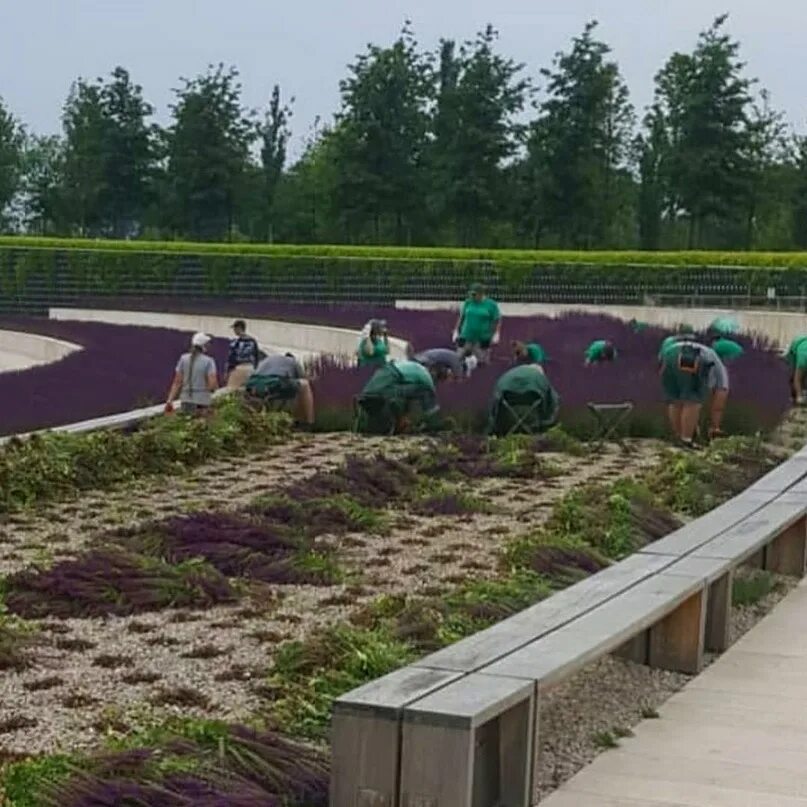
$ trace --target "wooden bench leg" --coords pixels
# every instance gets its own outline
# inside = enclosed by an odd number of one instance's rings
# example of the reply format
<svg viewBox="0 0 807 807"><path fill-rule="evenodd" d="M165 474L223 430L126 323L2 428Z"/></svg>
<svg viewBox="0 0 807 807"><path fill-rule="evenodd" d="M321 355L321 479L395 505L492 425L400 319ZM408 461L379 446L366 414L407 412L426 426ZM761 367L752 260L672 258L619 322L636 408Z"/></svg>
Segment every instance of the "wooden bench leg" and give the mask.
<svg viewBox="0 0 807 807"><path fill-rule="evenodd" d="M371 714L359 714L335 709L332 722L332 769L330 803L331 807L394 807L399 756L399 720Z"/></svg>
<svg viewBox="0 0 807 807"><path fill-rule="evenodd" d="M767 548L765 555L765 568L769 571L780 574L801 577L805 575L805 565L807 561L807 519L801 519L775 538Z"/></svg>
<svg viewBox="0 0 807 807"><path fill-rule="evenodd" d="M642 632L628 641L616 650L613 654L620 658L644 665L648 664L649 638L649 634L647 630Z"/></svg>
<svg viewBox="0 0 807 807"><path fill-rule="evenodd" d="M649 666L693 674L702 670L705 638L706 604L707 593L705 585L702 590L691 596L681 604L671 613L650 629L649 652Z"/></svg>
<svg viewBox="0 0 807 807"><path fill-rule="evenodd" d="M733 570L729 570L710 585L708 592L705 637L705 650L709 652L723 652L728 648L732 598L733 576Z"/></svg>
<svg viewBox="0 0 807 807"><path fill-rule="evenodd" d="M531 698L481 726L437 725L404 719L402 738L400 807L529 807L532 788L533 728L534 700Z"/></svg>
<svg viewBox="0 0 807 807"><path fill-rule="evenodd" d="M756 552L745 561L742 565L748 568L755 569L761 569L765 568L766 560L766 548L763 548Z"/></svg>

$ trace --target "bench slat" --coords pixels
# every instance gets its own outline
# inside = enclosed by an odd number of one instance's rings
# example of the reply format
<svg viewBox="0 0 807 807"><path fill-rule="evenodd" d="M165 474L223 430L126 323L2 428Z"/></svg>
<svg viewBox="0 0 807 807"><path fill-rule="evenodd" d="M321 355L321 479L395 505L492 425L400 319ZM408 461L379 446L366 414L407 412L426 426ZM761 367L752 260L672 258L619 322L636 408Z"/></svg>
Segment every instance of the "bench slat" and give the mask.
<svg viewBox="0 0 807 807"><path fill-rule="evenodd" d="M485 674L532 679L544 687L564 679L589 662L617 648L634 636L657 622L682 602L703 588L702 580L680 575L670 575L663 571L581 617L573 623L532 643L484 669Z"/></svg>
<svg viewBox="0 0 807 807"><path fill-rule="evenodd" d="M436 652L418 661L415 666L467 673L477 671L548 633L562 627L658 572L675 561L675 557L634 555L573 585L495 625Z"/></svg>

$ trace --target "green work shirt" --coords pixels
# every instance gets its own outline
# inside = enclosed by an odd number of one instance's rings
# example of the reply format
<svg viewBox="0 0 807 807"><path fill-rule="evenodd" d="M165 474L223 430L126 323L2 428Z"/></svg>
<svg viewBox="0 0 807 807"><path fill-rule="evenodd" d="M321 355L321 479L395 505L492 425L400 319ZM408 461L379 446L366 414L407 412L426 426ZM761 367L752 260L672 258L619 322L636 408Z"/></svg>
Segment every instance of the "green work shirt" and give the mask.
<svg viewBox="0 0 807 807"><path fill-rule="evenodd" d="M435 391L435 383L429 371L420 363L416 361L402 360L391 363L398 370L405 383L423 387L431 391Z"/></svg>
<svg viewBox="0 0 807 807"><path fill-rule="evenodd" d="M631 319L628 324L631 329L636 333L639 333L649 328L650 327L648 323L634 319Z"/></svg>
<svg viewBox="0 0 807 807"><path fill-rule="evenodd" d="M734 319L730 317L718 317L709 325L709 330L719 334L725 335L737 333L740 329L739 323Z"/></svg>
<svg viewBox="0 0 807 807"><path fill-rule="evenodd" d="M585 360L590 363L594 363L603 360L603 355L605 350L609 343L605 340L596 340L588 346L585 352ZM616 358L616 349L614 352L614 358Z"/></svg>
<svg viewBox="0 0 807 807"><path fill-rule="evenodd" d="M666 337L661 344L658 355L659 359L662 359L665 355L671 348L677 344L678 340L678 335L671 335Z"/></svg>
<svg viewBox="0 0 807 807"><path fill-rule="evenodd" d="M464 303L461 310L461 323L459 337L469 343L489 342L495 333L496 327L501 318L500 310L496 302L488 297L481 300L468 299Z"/></svg>
<svg viewBox="0 0 807 807"><path fill-rule="evenodd" d="M542 346L536 343L529 343L525 345L525 350L530 362L537 364L544 364L548 358Z"/></svg>
<svg viewBox="0 0 807 807"><path fill-rule="evenodd" d="M712 348L717 354L722 361L731 361L738 358L744 354L744 350L742 346L733 340L723 337L712 343Z"/></svg>
<svg viewBox="0 0 807 807"><path fill-rule="evenodd" d="M493 396L494 404L506 393L524 394L529 393L536 393L542 398L538 413L543 423L550 424L556 420L559 406L559 398L547 377L540 368L534 365L521 365L512 368L503 374L496 383Z"/></svg>
<svg viewBox="0 0 807 807"><path fill-rule="evenodd" d="M367 355L364 350L365 344L369 338L369 337L360 341L359 347L357 353L359 366L378 365L384 365L388 359L389 347L386 339L379 339L373 342L373 351L372 355Z"/></svg>
<svg viewBox="0 0 807 807"><path fill-rule="evenodd" d="M800 336L793 340L790 346L786 357L789 363L794 369L807 370L807 336Z"/></svg>

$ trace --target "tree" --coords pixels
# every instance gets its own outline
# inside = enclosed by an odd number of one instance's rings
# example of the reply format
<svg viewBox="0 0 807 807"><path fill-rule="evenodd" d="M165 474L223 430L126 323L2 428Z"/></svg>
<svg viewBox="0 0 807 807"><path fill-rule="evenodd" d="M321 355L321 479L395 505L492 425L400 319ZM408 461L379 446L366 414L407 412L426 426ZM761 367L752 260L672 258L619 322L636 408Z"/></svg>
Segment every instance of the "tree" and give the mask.
<svg viewBox="0 0 807 807"><path fill-rule="evenodd" d="M57 136L42 137L30 136L26 139L22 162L22 208L25 230L43 235L63 232L66 226L63 196L65 157L65 143Z"/></svg>
<svg viewBox="0 0 807 807"><path fill-rule="evenodd" d="M277 188L281 178L286 159L288 142L290 135L288 124L291 114L290 106L281 104L280 85L274 85L269 107L259 133L261 142L262 190L263 201L264 238L269 242L273 241L274 208Z"/></svg>
<svg viewBox="0 0 807 807"><path fill-rule="evenodd" d="M627 89L616 63L607 59L611 48L593 37L597 22L587 24L581 36L574 38L570 53L557 53L552 69L543 69L547 98L541 104L539 118L533 126L528 146L529 154L540 182L540 205L547 225L555 231L564 246L587 247L612 243L617 218L626 201L625 185L629 183L628 160L632 139L634 116Z"/></svg>
<svg viewBox="0 0 807 807"><path fill-rule="evenodd" d="M141 87L132 83L128 71L118 66L112 73L112 80L106 84L99 82L101 106L105 120L104 137L100 154L104 183L101 199L113 236L119 237L130 233L136 223L141 222L151 194L156 153L154 127L148 125L147 120L153 113L153 107L144 101Z"/></svg>
<svg viewBox="0 0 807 807"><path fill-rule="evenodd" d="M337 192L348 217L354 221L369 218L372 223L373 240L380 242L383 219L391 221L396 242L407 240L423 206L424 168L423 157L427 142L428 122L427 108L433 94L431 57L419 53L416 39L407 23L392 47L384 48L372 45L349 66L350 75L340 83L342 107L332 134L334 140L339 178Z"/></svg>
<svg viewBox="0 0 807 807"><path fill-rule="evenodd" d="M11 202L15 195L19 186L24 135L22 127L6 108L0 98L0 224L2 224L4 211Z"/></svg>
<svg viewBox="0 0 807 807"><path fill-rule="evenodd" d="M107 191L107 180L105 175L103 155L109 134L102 96L102 87L100 83L91 84L79 79L72 87L64 107L62 119L65 138L65 148L62 193L66 211L69 211L69 223L75 226L81 235L101 234L105 216L104 195Z"/></svg>
<svg viewBox="0 0 807 807"><path fill-rule="evenodd" d="M166 181L173 224L176 230L191 237L203 239L213 239L231 236L236 212L236 202L248 164L250 146L256 135L254 123L241 106L241 87L236 69L221 65L192 80L183 79L183 86L175 91L177 100L171 107L173 122L167 133L167 162Z"/></svg>
<svg viewBox="0 0 807 807"><path fill-rule="evenodd" d="M523 109L529 87L528 80L518 77L524 66L493 52L498 33L490 25L472 42L465 42L455 58L453 43L443 42L441 46L440 82L434 127L437 134L433 155L433 164L443 192L439 194L442 215L451 219L456 227L458 240L464 245L483 240L482 230L486 222L495 217L506 199L504 176L505 162L516 154L524 128L514 117Z"/></svg>
<svg viewBox="0 0 807 807"><path fill-rule="evenodd" d="M636 146L639 163L639 178L640 182L637 212L640 248L647 250L657 250L661 247L662 231L662 221L668 194L667 189L666 164L669 148L663 116L660 110L653 106L647 116L645 122L646 132L638 136Z"/></svg>
<svg viewBox="0 0 807 807"><path fill-rule="evenodd" d="M704 223L710 219L725 220L735 216L742 205L748 183L748 111L751 81L743 76L744 64L738 59L739 45L724 32L726 15L717 18L711 27L701 34L693 54L674 54L656 77L656 103L666 123L670 145L669 166L670 191L674 209L679 209L689 217L689 247L693 248L702 241Z"/></svg>
<svg viewBox="0 0 807 807"><path fill-rule="evenodd" d="M807 137L801 136L796 139L795 150L796 181L792 198L792 238L794 246L800 249L807 249Z"/></svg>

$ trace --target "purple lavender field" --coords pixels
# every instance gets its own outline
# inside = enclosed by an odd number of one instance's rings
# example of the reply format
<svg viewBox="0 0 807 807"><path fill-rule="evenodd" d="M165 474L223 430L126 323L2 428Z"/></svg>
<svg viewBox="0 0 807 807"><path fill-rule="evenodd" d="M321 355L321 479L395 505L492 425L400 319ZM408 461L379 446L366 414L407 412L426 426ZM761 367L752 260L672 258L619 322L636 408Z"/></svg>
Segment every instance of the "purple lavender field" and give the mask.
<svg viewBox="0 0 807 807"><path fill-rule="evenodd" d="M188 348L190 333L166 329L50 320L41 318L3 317L0 321L0 329L39 334L69 341L84 348L56 363L14 372L0 373L0 435L20 433L127 411L164 400L177 358ZM220 367L226 353L226 339L212 342L211 351Z"/></svg>

